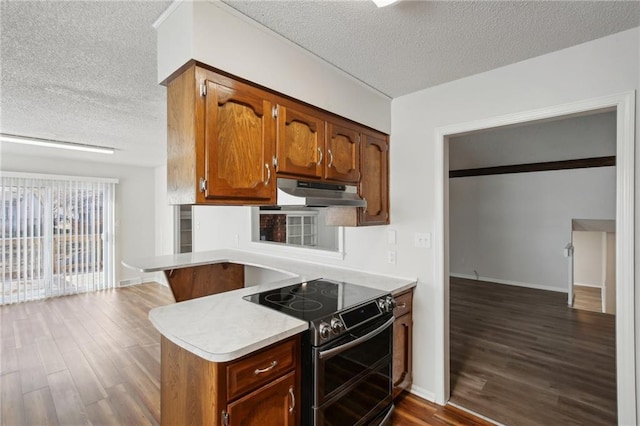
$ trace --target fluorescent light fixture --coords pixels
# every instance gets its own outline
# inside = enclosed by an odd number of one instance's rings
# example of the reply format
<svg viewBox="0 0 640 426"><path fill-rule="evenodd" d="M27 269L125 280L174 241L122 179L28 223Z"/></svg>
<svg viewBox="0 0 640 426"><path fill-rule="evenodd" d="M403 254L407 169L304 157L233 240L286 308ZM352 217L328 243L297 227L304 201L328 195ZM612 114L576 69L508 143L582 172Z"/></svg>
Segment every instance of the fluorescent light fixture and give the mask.
<svg viewBox="0 0 640 426"><path fill-rule="evenodd" d="M114 148L90 145L76 143L63 141L20 136L0 133L0 141L5 142L22 144L27 145L33 145L53 148L57 148L107 154L114 154L115 150Z"/></svg>
<svg viewBox="0 0 640 426"><path fill-rule="evenodd" d="M387 6L395 3L401 0L372 0L376 5L379 8Z"/></svg>

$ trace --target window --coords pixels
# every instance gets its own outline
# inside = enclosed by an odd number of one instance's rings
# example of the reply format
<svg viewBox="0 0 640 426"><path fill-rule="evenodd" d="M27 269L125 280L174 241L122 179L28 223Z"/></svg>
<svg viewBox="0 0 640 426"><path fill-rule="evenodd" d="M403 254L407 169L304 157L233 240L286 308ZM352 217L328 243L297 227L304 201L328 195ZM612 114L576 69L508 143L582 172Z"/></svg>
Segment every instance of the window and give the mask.
<svg viewBox="0 0 640 426"><path fill-rule="evenodd" d="M113 241L115 180L105 180L11 173L1 173L0 178L0 249L1 283L0 303L5 304L114 287L114 246Z"/></svg>
<svg viewBox="0 0 640 426"><path fill-rule="evenodd" d="M299 247L324 251L341 252L341 228L325 225L325 209L319 208L296 208L292 210L283 209L279 210L252 208L252 241L266 243L276 246L282 246Z"/></svg>

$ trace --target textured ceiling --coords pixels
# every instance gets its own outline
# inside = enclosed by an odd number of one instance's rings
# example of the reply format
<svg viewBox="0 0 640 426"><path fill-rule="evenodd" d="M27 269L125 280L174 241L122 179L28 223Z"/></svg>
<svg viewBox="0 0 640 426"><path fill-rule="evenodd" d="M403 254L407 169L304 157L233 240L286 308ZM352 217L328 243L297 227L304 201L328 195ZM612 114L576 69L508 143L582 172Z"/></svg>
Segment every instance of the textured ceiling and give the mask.
<svg viewBox="0 0 640 426"><path fill-rule="evenodd" d="M156 36L151 24L172 2L117 2L9 1L3 0L0 4L1 51L0 132L88 144L115 147L118 152L113 156L2 143L2 153L19 153L155 166L164 162L166 146L166 101L165 88L157 84L156 51Z"/></svg>
<svg viewBox="0 0 640 426"><path fill-rule="evenodd" d="M222 0L227 4L389 96L393 98L452 80L471 75L578 44L640 25L640 2L529 1L405 1L379 9L370 1L248 1Z"/></svg>
<svg viewBox="0 0 640 426"><path fill-rule="evenodd" d="M164 164L166 139L165 89L156 83L156 49L155 32L151 25L170 3L165 1L17 1L1 0L0 5L0 132L116 147L114 157L2 143L0 153L21 153L150 166ZM379 10L368 0L358 1L224 1L229 5L389 96L394 97L590 40L640 25L640 3L611 1L513 2L462 1L454 2L405 1Z"/></svg>

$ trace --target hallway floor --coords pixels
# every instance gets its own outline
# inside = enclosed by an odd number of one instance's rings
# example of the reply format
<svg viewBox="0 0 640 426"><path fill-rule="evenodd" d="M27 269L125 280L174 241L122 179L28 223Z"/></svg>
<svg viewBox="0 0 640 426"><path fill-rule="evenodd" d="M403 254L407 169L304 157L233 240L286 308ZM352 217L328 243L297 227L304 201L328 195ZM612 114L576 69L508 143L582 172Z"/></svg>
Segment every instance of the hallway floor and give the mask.
<svg viewBox="0 0 640 426"><path fill-rule="evenodd" d="M613 425L617 424L616 387L615 316L568 308L565 294L451 277L450 289L451 323L450 331L451 373L451 402L508 425Z"/></svg>

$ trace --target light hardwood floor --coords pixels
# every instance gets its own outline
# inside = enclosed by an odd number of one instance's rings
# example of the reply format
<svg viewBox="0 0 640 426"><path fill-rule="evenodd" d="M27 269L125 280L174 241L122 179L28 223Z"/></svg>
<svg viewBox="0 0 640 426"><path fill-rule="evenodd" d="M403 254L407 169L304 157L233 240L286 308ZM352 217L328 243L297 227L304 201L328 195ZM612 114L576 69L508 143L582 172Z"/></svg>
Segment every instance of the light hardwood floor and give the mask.
<svg viewBox="0 0 640 426"><path fill-rule="evenodd" d="M574 297L573 308L576 309L587 310L595 312L602 312L602 301L601 288L574 285Z"/></svg>
<svg viewBox="0 0 640 426"><path fill-rule="evenodd" d="M153 307L174 303L170 290L158 284L145 284L118 289L0 307L0 425L158 425L160 417L160 336L147 318L148 312ZM397 426L487 425L487 423L453 407L441 407L411 395L399 398L392 422Z"/></svg>
<svg viewBox="0 0 640 426"><path fill-rule="evenodd" d="M615 316L567 308L565 294L455 278L451 278L450 295L451 402L508 425L616 425Z"/></svg>

